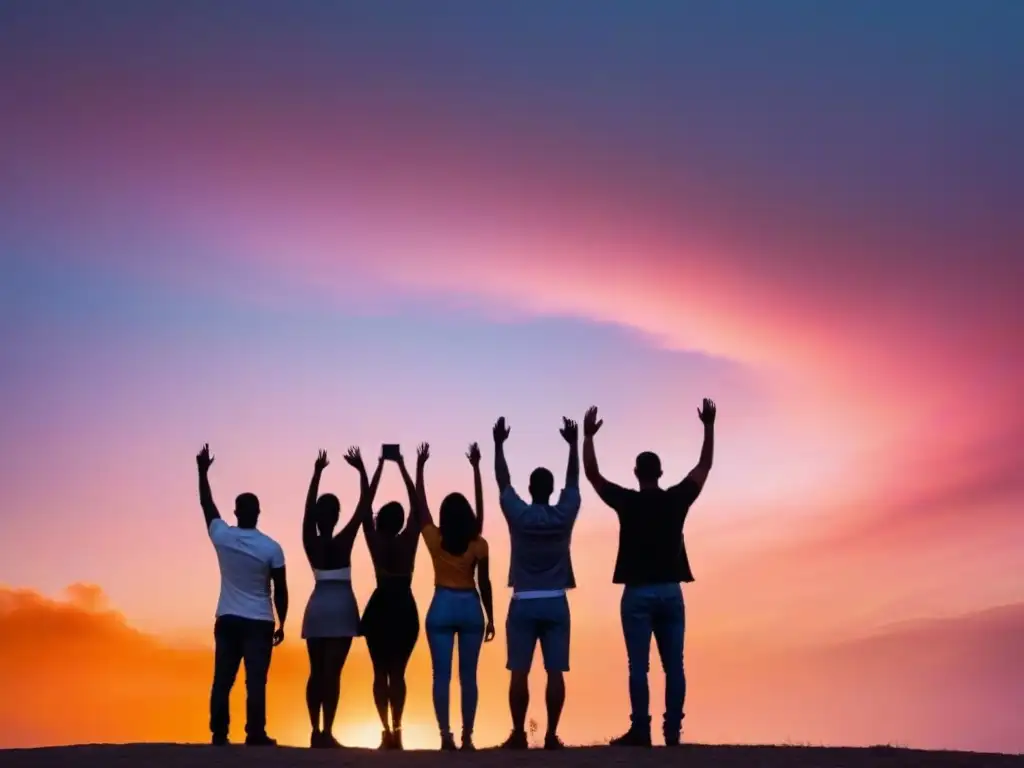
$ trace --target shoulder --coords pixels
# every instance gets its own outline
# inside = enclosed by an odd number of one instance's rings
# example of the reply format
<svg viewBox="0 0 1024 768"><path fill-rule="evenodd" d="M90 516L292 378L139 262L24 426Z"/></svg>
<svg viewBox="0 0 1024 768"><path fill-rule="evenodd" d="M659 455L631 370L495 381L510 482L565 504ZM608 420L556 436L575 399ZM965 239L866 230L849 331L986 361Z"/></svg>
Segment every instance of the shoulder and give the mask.
<svg viewBox="0 0 1024 768"><path fill-rule="evenodd" d="M257 531L259 538L257 539L260 550L268 559L272 567L278 568L284 566L284 554L283 549L279 543L274 539L261 531Z"/></svg>
<svg viewBox="0 0 1024 768"><path fill-rule="evenodd" d="M436 543L439 543L441 538L439 529L434 523L429 523L422 526L421 532L424 540L429 547Z"/></svg>
<svg viewBox="0 0 1024 768"><path fill-rule="evenodd" d="M479 536L471 542L471 546L477 559L482 559L489 556L489 546L487 541L483 536Z"/></svg>
<svg viewBox="0 0 1024 768"><path fill-rule="evenodd" d="M499 499L503 509L520 509L528 506L518 494L512 485L510 484L501 491Z"/></svg>
<svg viewBox="0 0 1024 768"><path fill-rule="evenodd" d="M237 530L228 524L222 518L218 517L211 521L208 527L208 533L212 541L216 544L221 543L229 539Z"/></svg>

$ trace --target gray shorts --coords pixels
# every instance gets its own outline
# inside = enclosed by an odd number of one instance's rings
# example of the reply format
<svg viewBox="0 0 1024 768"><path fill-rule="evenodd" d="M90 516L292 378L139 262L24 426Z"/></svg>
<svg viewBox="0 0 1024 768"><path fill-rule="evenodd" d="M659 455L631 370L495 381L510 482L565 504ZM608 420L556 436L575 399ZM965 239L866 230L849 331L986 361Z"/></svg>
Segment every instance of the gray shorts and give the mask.
<svg viewBox="0 0 1024 768"><path fill-rule="evenodd" d="M536 643L540 642L545 669L550 672L569 672L570 626L570 614L567 597L563 596L526 599L511 599L506 621L507 648L508 654L507 668L512 671L527 672L531 669Z"/></svg>

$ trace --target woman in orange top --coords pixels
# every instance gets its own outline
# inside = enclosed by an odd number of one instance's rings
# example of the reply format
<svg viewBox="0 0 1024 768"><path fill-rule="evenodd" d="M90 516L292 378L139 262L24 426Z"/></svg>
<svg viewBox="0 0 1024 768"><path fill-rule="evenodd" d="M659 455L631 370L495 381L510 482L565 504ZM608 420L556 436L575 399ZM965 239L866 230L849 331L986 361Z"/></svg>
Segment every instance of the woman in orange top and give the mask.
<svg viewBox="0 0 1024 768"><path fill-rule="evenodd" d="M424 542L431 556L435 575L435 593L427 615L425 625L433 668L433 702L441 736L441 747L444 751L457 749L450 728L449 698L455 637L458 636L462 718L462 750L474 750L472 735L478 701L477 668L482 642L494 640L492 591L489 576L489 558L487 541L479 534L478 517L482 517L482 496L479 463L479 449L474 445L467 454L473 467L478 508L476 514L465 497L459 493L450 493L440 505L439 526L435 526L423 492L417 505ZM429 456L429 446L423 444L420 449L423 462Z"/></svg>

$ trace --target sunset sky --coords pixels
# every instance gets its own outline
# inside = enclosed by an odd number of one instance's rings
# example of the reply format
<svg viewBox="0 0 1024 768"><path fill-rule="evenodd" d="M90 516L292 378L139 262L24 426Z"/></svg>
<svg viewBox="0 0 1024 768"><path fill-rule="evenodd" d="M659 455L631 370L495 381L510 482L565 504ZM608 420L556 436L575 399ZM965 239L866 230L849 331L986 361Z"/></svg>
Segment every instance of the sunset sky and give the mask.
<svg viewBox="0 0 1024 768"><path fill-rule="evenodd" d="M637 451L659 451L669 478L685 475L699 456L699 398L713 396L719 406L715 468L685 527L696 582L686 587L689 740L874 744L1022 751L1024 592L1024 332L1019 305L1024 279L1024 2L813 2L390 2L37 2L0 4L0 655L0 746L111 740L204 740L218 571L196 498L194 453L208 441L217 457L211 481L223 512L243 489L261 496L263 529L282 543L288 558L293 612L272 672L269 731L287 743L307 739L299 623L313 581L300 547L300 510L317 448L333 457L323 484L352 512L359 484L341 456L354 443L372 458L381 442L430 442L429 497L473 487L465 446L478 439L490 467L492 421L506 415L513 482L522 487L535 465L565 469L559 420L598 404L605 419L597 449L605 475L627 485ZM586 484L574 545L573 662L563 730L570 743L600 742L627 726L626 665L612 576L616 519ZM337 733L343 742L372 744L378 739L365 645L358 640L345 675ZM482 653L479 743L498 742L508 730L503 633ZM410 671L409 742L435 747L426 645L422 638ZM497 575L508 567L508 536L488 469L486 530ZM353 565L360 602L374 585L362 540ZM432 589L429 562L421 552L415 588L424 613ZM396 471L388 470L379 499L403 498ZM503 626L509 590L495 583L498 625ZM56 721L44 708L59 695L71 705ZM660 716L660 674L652 674L655 716ZM530 712L543 724L542 696Z"/></svg>

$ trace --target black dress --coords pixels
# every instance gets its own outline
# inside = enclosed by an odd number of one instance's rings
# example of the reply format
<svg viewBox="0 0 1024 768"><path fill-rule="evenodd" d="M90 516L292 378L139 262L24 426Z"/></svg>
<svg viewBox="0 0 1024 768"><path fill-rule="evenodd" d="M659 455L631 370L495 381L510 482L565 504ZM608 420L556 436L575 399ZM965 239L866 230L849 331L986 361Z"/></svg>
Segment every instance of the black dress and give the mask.
<svg viewBox="0 0 1024 768"><path fill-rule="evenodd" d="M360 632L365 638L374 666L395 666L407 663L419 637L420 625L417 607L411 588L412 575L396 575L377 572L377 586L366 605L360 622Z"/></svg>

